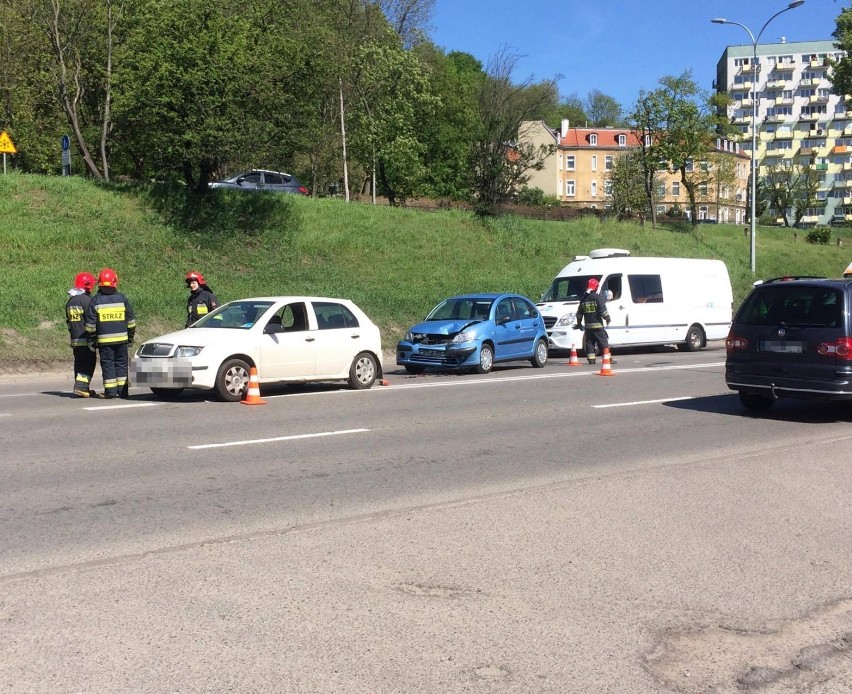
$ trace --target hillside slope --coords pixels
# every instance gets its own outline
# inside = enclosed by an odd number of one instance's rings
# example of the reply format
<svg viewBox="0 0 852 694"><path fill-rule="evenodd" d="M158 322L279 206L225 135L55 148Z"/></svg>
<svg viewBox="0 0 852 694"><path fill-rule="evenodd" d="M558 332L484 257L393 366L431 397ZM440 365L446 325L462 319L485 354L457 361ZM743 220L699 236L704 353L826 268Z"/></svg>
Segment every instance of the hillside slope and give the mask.
<svg viewBox="0 0 852 694"><path fill-rule="evenodd" d="M64 178L11 174L0 177L0 238L7 300L0 305L0 361L3 371L50 367L70 361L63 311L66 293L76 273L114 267L138 315L140 341L183 325L186 295L183 277L189 269L200 269L222 301L254 295L311 294L348 297L360 304L381 326L386 348L443 297L465 291L515 291L536 299L571 256L599 247L621 247L637 254L721 259L727 263L739 302L750 287L748 239L742 227L722 225L653 229L633 224L587 219L563 223L506 218L482 222L466 212L416 210L283 196L267 203L279 209L262 220L245 216L232 230L195 231L153 202L148 190L99 184L76 177ZM780 228L759 228L757 240L758 277L792 274L838 275L852 258L849 231L838 231L828 247L804 243L804 233ZM845 247L835 244L839 233Z"/></svg>

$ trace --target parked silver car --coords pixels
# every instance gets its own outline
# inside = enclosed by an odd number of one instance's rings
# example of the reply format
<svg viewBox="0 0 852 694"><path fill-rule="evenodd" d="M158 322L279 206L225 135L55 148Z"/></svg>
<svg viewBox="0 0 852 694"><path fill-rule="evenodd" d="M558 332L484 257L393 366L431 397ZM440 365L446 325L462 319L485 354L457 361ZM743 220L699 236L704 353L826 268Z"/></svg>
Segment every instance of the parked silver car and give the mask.
<svg viewBox="0 0 852 694"><path fill-rule="evenodd" d="M211 182L208 186L212 189L224 189L239 190L249 192L278 192L305 195L309 194L308 189L294 176L288 173L259 169L247 171L226 179Z"/></svg>

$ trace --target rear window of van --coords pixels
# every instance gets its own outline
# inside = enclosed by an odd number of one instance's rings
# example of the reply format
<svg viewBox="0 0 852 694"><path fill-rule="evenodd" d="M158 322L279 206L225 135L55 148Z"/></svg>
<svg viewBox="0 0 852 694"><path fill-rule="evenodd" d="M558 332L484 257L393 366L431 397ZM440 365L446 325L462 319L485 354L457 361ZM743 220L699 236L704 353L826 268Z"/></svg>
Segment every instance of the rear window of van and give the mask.
<svg viewBox="0 0 852 694"><path fill-rule="evenodd" d="M750 294L738 312L735 322L748 325L761 326L775 326L783 324L789 326L829 327L840 327L842 323L842 293L834 288L781 284L776 286L761 287Z"/></svg>

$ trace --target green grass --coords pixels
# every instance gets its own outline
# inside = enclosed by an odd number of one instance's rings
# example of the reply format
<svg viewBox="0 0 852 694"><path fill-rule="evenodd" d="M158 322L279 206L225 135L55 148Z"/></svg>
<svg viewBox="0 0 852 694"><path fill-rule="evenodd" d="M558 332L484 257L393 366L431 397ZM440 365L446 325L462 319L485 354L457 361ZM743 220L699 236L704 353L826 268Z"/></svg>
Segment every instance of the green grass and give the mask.
<svg viewBox="0 0 852 694"><path fill-rule="evenodd" d="M515 291L536 299L571 257L599 247L620 247L641 255L723 259L729 267L737 303L745 296L753 279L749 269L749 240L741 226L701 225L695 230L683 225L664 225L660 228L586 218L571 222L551 222L506 218L481 221L464 211L420 211L287 196L247 196L212 198L202 208L181 206L181 198L146 188L98 184L82 179L11 174L0 177L0 243L7 300L0 305L0 362L6 370L17 365L46 366L70 361L63 307L75 273L86 270L96 274L105 265L115 269L139 319L138 339L147 339L183 325L187 291L182 280L189 269L201 270L221 301L255 295L308 294L348 297L360 305L381 326L386 349L443 297L467 291ZM757 237L757 277L802 274L839 276L852 258L850 230L835 230L830 246L811 245L787 228L759 227Z"/></svg>

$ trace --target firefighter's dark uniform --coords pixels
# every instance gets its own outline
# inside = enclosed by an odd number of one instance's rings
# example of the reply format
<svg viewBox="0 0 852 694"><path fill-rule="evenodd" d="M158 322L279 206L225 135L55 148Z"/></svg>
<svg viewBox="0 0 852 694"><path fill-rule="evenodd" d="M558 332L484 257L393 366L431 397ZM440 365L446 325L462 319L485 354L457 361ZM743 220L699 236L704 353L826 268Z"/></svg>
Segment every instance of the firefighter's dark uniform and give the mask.
<svg viewBox="0 0 852 694"><path fill-rule="evenodd" d="M96 353L89 349L87 335L84 324L84 316L91 300L91 295L82 290L70 290L80 292L71 295L65 305L66 321L70 336L70 344L72 348L74 361L74 394L79 397L90 397L90 383L96 367Z"/></svg>
<svg viewBox="0 0 852 694"><path fill-rule="evenodd" d="M187 302L187 318L185 327L189 327L202 317L217 308L219 304L216 296L206 285L202 285L195 291L190 293Z"/></svg>
<svg viewBox="0 0 852 694"><path fill-rule="evenodd" d="M608 337L604 325L604 321L608 326L610 319L604 298L595 290L587 292L580 301L577 314L577 329L584 329L584 348L588 362L594 364L596 360L596 347L602 353L608 346Z"/></svg>
<svg viewBox="0 0 852 694"><path fill-rule="evenodd" d="M91 300L85 314L85 327L90 347L97 348L101 364L105 392L103 397L110 398L118 397L124 392L128 373L128 345L134 338L136 324L134 312L127 298L114 287L100 287L98 292Z"/></svg>

